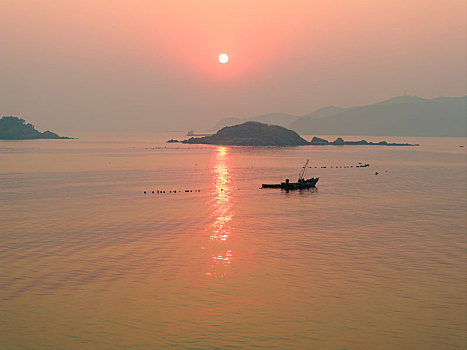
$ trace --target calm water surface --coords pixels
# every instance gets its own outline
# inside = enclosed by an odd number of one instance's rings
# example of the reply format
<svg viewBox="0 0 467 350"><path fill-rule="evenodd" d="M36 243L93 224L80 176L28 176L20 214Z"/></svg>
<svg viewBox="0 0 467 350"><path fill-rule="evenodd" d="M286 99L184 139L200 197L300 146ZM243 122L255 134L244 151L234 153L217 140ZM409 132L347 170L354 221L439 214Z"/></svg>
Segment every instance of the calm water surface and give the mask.
<svg viewBox="0 0 467 350"><path fill-rule="evenodd" d="M464 349L466 345L466 178L464 138L392 138L388 141L418 142L421 147L331 146L276 148L223 147L163 144L172 135L141 136L127 135L120 137L84 137L79 140L0 141L0 349ZM321 177L315 190L296 192L258 189L263 182L273 183L289 177L294 180L307 157L311 163L310 175ZM369 168L354 168L360 162L371 164Z"/></svg>

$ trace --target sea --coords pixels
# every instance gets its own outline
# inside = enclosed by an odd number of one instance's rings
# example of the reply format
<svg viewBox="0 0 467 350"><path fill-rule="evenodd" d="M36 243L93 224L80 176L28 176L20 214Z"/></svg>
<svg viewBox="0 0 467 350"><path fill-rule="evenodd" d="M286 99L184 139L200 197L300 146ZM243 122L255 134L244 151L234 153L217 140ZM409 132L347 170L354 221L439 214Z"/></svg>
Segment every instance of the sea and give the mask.
<svg viewBox="0 0 467 350"><path fill-rule="evenodd" d="M420 146L355 146L235 147L165 143L169 138L185 138L181 133L162 134L79 135L79 139L57 140L0 141L0 349L389 349L466 349L466 159L466 138L368 137L347 137L343 139L416 143ZM294 182L308 158L307 177L320 177L315 189L288 192L278 189L260 189L262 183L279 183L287 178Z"/></svg>

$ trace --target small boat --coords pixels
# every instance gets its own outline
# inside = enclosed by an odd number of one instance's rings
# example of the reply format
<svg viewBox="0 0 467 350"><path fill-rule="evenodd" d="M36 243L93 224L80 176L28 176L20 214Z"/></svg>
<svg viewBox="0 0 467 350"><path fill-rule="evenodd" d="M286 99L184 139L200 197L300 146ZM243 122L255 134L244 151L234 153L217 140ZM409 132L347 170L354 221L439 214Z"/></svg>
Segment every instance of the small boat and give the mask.
<svg viewBox="0 0 467 350"><path fill-rule="evenodd" d="M262 188L280 188L288 191L289 190L305 189L315 187L316 183L318 182L319 178L313 178L305 179L307 167L309 160L307 160L305 165L299 173L299 177L297 182L291 182L287 179L279 184L262 184Z"/></svg>

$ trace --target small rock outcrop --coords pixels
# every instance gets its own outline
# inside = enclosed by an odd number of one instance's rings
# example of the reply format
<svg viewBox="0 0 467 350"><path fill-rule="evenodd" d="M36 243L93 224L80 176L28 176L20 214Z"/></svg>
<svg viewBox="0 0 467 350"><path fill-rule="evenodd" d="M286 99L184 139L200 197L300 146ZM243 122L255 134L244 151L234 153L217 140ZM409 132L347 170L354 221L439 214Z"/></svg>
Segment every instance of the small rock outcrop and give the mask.
<svg viewBox="0 0 467 350"><path fill-rule="evenodd" d="M325 145L329 144L329 141L325 139L314 136L310 143L312 145Z"/></svg>
<svg viewBox="0 0 467 350"><path fill-rule="evenodd" d="M343 145L345 144L344 140L340 137L338 138L334 141L331 143L334 145Z"/></svg>
<svg viewBox="0 0 467 350"><path fill-rule="evenodd" d="M311 139L310 145L340 145L338 146L345 145L370 145L393 146L419 146L418 144L400 143L390 143L386 141L374 142L369 142L365 140L355 141L345 141L342 137L338 137L335 141L329 142L329 141L325 139L319 138L315 136L312 140Z"/></svg>

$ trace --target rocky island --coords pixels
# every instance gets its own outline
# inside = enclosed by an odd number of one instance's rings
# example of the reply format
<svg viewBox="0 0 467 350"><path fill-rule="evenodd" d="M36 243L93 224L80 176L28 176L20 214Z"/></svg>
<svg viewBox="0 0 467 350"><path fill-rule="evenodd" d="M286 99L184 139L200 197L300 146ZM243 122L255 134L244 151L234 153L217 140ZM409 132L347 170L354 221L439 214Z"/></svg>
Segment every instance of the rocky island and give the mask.
<svg viewBox="0 0 467 350"><path fill-rule="evenodd" d="M302 138L295 132L280 126L267 124L258 122L249 121L238 125L222 128L215 135L196 138L195 137L182 141L183 143L194 144L234 145L239 146L291 146L306 145L310 143Z"/></svg>
<svg viewBox="0 0 467 350"><path fill-rule="evenodd" d="M12 116L5 116L0 119L0 140L21 140L44 139L71 139L68 137L63 137L56 134L50 131L40 132L31 124L29 123L26 124L24 119L19 118Z"/></svg>
<svg viewBox="0 0 467 350"><path fill-rule="evenodd" d="M334 141L331 142L325 139L320 138L315 136L311 141L309 144L312 145L370 145L393 146L419 146L419 144L399 143L388 143L387 141L373 142L369 142L365 140L355 141L345 141L340 137L339 137Z"/></svg>
<svg viewBox="0 0 467 350"><path fill-rule="evenodd" d="M249 121L238 125L225 127L221 129L214 135L202 137L193 137L180 142L188 144L207 144L218 145L241 146L291 146L314 145L372 145L395 146L419 146L406 143L401 144L395 143L389 143L385 141L377 142L369 142L365 140L357 141L345 141L340 137L332 142L321 138L315 137L309 142L301 137L297 133L282 126L265 124L259 122ZM179 142L172 139L166 142Z"/></svg>

